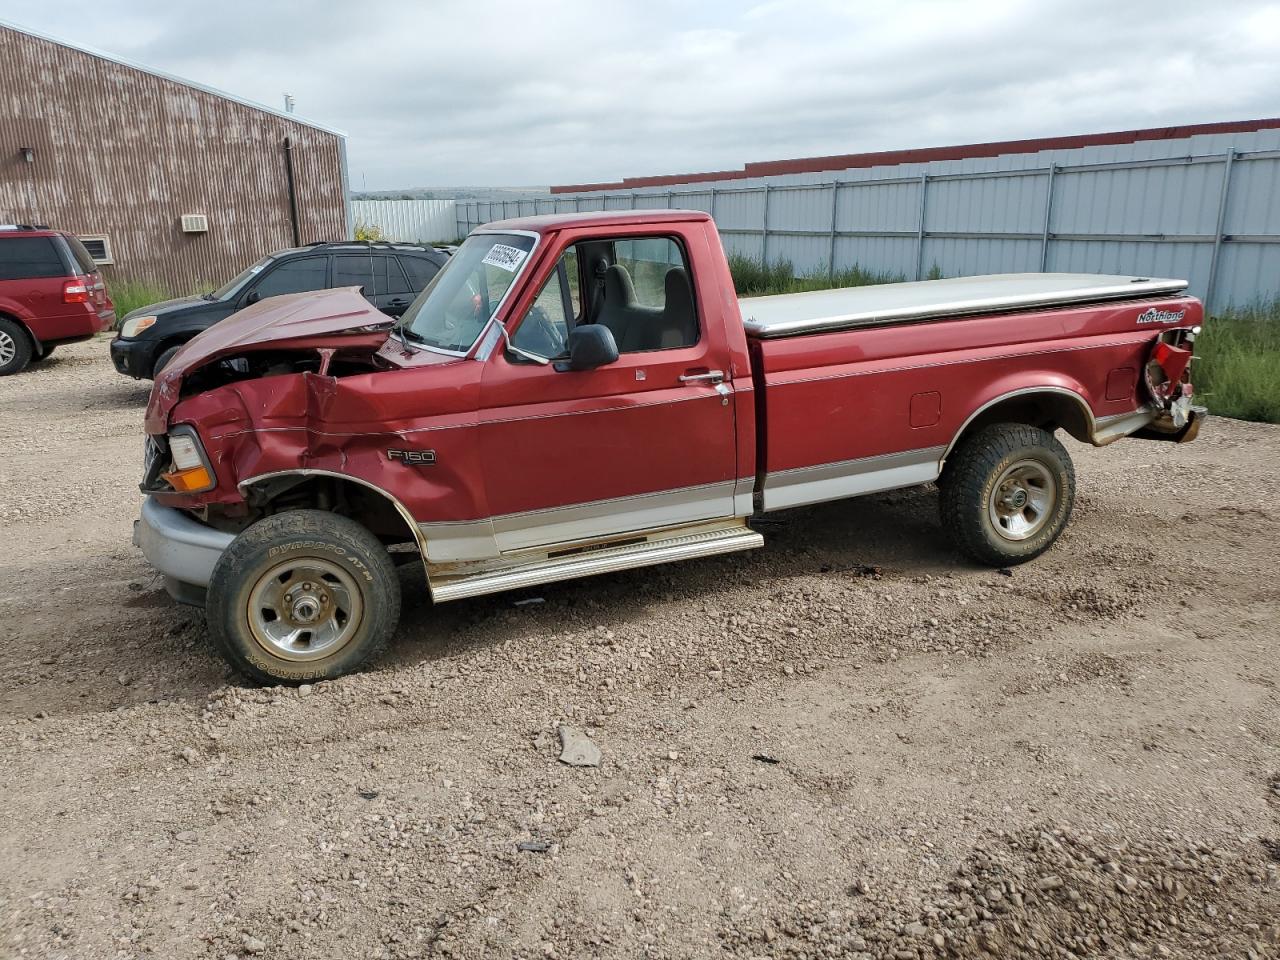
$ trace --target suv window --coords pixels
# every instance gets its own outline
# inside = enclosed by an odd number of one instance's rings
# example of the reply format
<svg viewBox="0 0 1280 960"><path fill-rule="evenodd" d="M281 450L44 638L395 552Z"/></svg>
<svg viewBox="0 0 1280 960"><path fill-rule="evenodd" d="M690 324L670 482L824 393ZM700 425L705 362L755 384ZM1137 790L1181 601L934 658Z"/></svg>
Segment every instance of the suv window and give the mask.
<svg viewBox="0 0 1280 960"><path fill-rule="evenodd" d="M364 295L371 297L384 291L373 286L373 258L368 254L362 255L339 255L334 257L334 277L333 284L334 288L352 286L364 287Z"/></svg>
<svg viewBox="0 0 1280 960"><path fill-rule="evenodd" d="M438 266L427 258L409 257L399 258L407 274L415 292L423 289L434 277L439 270Z"/></svg>
<svg viewBox="0 0 1280 960"><path fill-rule="evenodd" d="M85 275L89 275L98 272L98 267L89 251L79 239L65 234L63 238L69 248L78 268L79 272Z"/></svg>
<svg viewBox="0 0 1280 960"><path fill-rule="evenodd" d="M374 258L375 264L375 279L378 285L378 294L405 294L417 292L410 284L401 265L403 261L399 258L391 256L378 256ZM404 258L405 262L413 258Z"/></svg>
<svg viewBox="0 0 1280 960"><path fill-rule="evenodd" d="M68 272L51 237L11 237L0 239L0 280L54 277L64 276Z"/></svg>
<svg viewBox="0 0 1280 960"><path fill-rule="evenodd" d="M254 290L262 298L293 293L313 291L325 288L327 283L328 266L327 257L306 257L282 263L259 281Z"/></svg>
<svg viewBox="0 0 1280 960"><path fill-rule="evenodd" d="M430 260L420 260L415 257L379 257L387 267L387 287L382 288L384 293L417 293L428 284L439 270ZM405 269L417 271L417 275L427 276L421 283L411 282L409 278L415 274L404 274Z"/></svg>

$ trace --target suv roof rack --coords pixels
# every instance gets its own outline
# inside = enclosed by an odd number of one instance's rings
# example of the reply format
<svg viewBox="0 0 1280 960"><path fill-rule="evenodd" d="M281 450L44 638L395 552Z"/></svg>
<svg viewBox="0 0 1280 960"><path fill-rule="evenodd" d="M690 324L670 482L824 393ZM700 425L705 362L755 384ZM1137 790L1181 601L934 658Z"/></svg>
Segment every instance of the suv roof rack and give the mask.
<svg viewBox="0 0 1280 960"><path fill-rule="evenodd" d="M382 249L391 250L403 249L412 250L424 250L433 249L430 245L421 243L382 241L346 240L344 241L319 241L304 245L306 249L321 247L336 248Z"/></svg>
<svg viewBox="0 0 1280 960"><path fill-rule="evenodd" d="M0 224L0 230L5 231L11 231L26 230L30 231L39 230L51 230L48 224Z"/></svg>

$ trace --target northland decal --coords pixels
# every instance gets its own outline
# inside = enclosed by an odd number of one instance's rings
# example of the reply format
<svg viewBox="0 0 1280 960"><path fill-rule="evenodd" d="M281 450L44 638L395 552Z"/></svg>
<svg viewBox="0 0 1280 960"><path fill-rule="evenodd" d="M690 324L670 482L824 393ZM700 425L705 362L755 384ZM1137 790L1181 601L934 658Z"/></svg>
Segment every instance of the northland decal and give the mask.
<svg viewBox="0 0 1280 960"><path fill-rule="evenodd" d="M1170 310L1162 310L1152 307L1139 314L1135 321L1140 324L1159 323L1167 323L1180 321L1186 316L1186 309L1174 311Z"/></svg>

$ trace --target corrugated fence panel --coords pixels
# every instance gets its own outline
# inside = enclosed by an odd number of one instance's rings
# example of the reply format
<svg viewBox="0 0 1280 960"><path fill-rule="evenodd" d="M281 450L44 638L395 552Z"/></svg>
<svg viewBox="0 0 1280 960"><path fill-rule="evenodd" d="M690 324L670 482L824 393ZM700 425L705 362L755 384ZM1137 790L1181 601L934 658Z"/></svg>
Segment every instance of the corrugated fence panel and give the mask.
<svg viewBox="0 0 1280 960"><path fill-rule="evenodd" d="M713 212L727 252L770 261L788 260L798 274L857 267L892 277L949 276L1046 270L1181 277L1215 309L1280 296L1280 130L1263 130L990 157L637 189L622 193L555 194L556 210L692 208ZM460 201L458 220L474 226L492 219L484 201Z"/></svg>
<svg viewBox="0 0 1280 960"><path fill-rule="evenodd" d="M351 202L354 226L376 226L387 239L404 242L435 242L452 240L459 235L455 200L358 200Z"/></svg>

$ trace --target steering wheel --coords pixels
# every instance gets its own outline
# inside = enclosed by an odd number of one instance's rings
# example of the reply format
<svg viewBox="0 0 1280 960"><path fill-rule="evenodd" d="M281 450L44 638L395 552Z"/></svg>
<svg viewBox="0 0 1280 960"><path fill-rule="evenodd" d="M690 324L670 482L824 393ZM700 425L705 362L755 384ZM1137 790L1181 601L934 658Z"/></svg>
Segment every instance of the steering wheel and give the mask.
<svg viewBox="0 0 1280 960"><path fill-rule="evenodd" d="M565 336L542 307L534 305L529 311L515 336L522 341L518 344L521 348L548 358L560 356L565 350ZM530 328L526 335L526 327Z"/></svg>

